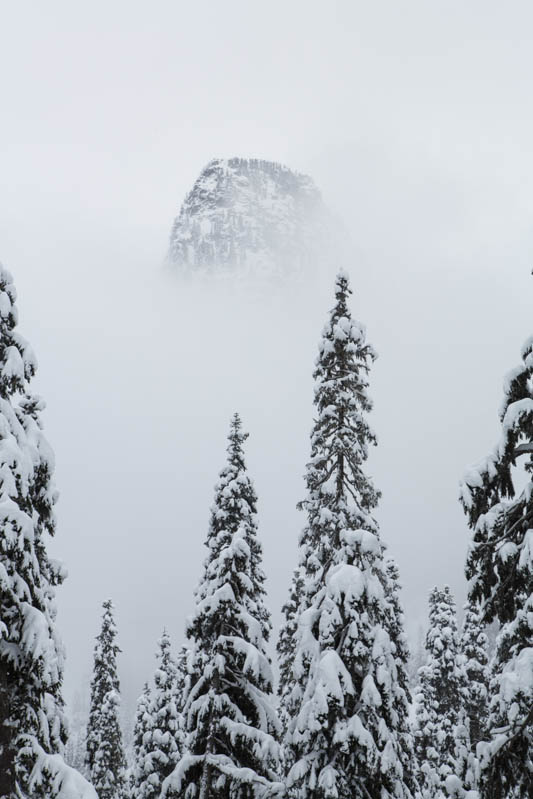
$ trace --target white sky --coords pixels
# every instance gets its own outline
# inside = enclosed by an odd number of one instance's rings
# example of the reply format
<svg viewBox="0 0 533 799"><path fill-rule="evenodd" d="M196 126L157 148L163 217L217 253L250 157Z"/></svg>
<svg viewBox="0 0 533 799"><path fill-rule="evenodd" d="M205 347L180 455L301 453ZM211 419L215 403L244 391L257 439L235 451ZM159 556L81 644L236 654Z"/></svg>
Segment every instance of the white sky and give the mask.
<svg viewBox="0 0 533 799"><path fill-rule="evenodd" d="M258 489L271 605L277 622L295 555L295 543L302 521L293 508L301 496L311 417L312 362L331 296L265 300L263 308L235 309L235 298L220 294L189 302L178 288L164 281L160 269L172 220L202 166L214 156L254 156L278 161L313 175L329 206L341 216L355 243L353 308L381 355L371 379L379 446L371 467L384 496L379 514L384 536L400 565L410 629L425 619L426 594L435 583L449 582L462 602L466 527L457 500L457 481L468 464L484 455L495 439L503 373L516 363L523 339L531 333L533 174L531 78L533 71L533 10L528 2L379 2L295 0L204 2L23 2L0 2L0 258L14 274L20 297L21 332L29 338L40 360L39 388L48 402L46 429L56 453L60 528L54 550L67 561L71 577L58 594L59 625L68 649L66 684L69 697L87 676L103 598L115 598L122 649L121 675L128 703L151 673L156 639L164 623L179 644L200 565L213 484L223 461L228 418L238 408L250 433L249 464Z"/></svg>

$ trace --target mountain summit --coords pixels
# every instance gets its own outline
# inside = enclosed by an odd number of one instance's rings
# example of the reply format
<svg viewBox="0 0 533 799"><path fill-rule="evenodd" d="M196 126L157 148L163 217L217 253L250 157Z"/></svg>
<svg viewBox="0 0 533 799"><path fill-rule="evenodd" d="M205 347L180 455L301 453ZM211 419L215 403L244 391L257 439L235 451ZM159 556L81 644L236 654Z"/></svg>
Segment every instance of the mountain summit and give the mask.
<svg viewBox="0 0 533 799"><path fill-rule="evenodd" d="M169 264L181 272L211 271L225 273L236 272L269 276L306 273L319 259L331 228L331 218L312 179L277 163L255 159L213 159L203 170L185 200L172 228L168 258Z"/></svg>

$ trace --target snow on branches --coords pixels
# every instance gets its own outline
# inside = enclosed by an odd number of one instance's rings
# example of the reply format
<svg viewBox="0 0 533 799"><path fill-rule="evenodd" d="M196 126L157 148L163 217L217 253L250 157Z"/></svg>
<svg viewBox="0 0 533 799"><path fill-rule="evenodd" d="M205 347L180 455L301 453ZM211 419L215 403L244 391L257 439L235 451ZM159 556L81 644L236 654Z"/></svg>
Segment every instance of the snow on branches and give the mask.
<svg viewBox="0 0 533 799"><path fill-rule="evenodd" d="M53 481L54 459L43 433L40 415L44 407L43 401L30 393L29 383L36 370L36 361L30 347L17 330L16 292L10 275L0 264L0 796L62 797L66 799L94 799L94 791L82 777L64 763L61 753L67 736L61 692L64 654L62 645L55 628L54 590L66 576L62 566L47 556L47 538L55 532L54 506L57 496Z"/></svg>
<svg viewBox="0 0 533 799"><path fill-rule="evenodd" d="M134 738L135 760L132 776L132 781L137 799L156 799L160 795L163 781L172 773L184 750L184 736L181 710L182 698L178 683L178 666L172 654L170 636L165 630L158 643L157 666L154 677L154 684L151 690L146 686L138 702Z"/></svg>
<svg viewBox="0 0 533 799"><path fill-rule="evenodd" d="M120 698L120 688L116 660L120 650L115 641L117 632L113 614L114 608L111 600L106 600L103 604L103 613L101 631L97 637L94 652L94 668L91 686L90 715L87 728L86 761L91 776L91 780L97 791L99 799L120 799L125 786L125 772L126 766L119 718Z"/></svg>
<svg viewBox="0 0 533 799"><path fill-rule="evenodd" d="M426 638L427 661L419 670L419 684L415 700L416 718L414 728L415 749L419 767L420 799L434 799L446 796L445 789L447 777L462 777L468 766L469 743L463 704L464 673L460 654L454 598L446 585L442 590L435 587L429 596L429 626Z"/></svg>
<svg viewBox="0 0 533 799"><path fill-rule="evenodd" d="M300 538L300 558L294 581L279 650L288 661L293 636L292 668L282 661L283 672L290 673L290 689L283 688L282 703L287 726L282 752L288 793L293 799L339 799L374 796L402 798L411 796L414 782L409 770L410 735L406 725L408 710L407 683L401 649L405 645L395 583L397 572L387 573L378 527L371 513L380 496L364 470L369 448L377 442L365 416L373 407L368 394L368 371L376 353L366 341L364 326L352 319L347 303L350 292L347 274L341 272L336 279L336 302L322 336L314 374L316 418L311 435L311 455L306 474L307 497L300 504L308 519Z"/></svg>
<svg viewBox="0 0 533 799"><path fill-rule="evenodd" d="M489 741L478 746L480 761L480 792L483 799L525 799L529 794L533 772L533 437L533 337L527 340L522 350L522 363L510 372L504 384L504 398L501 410L502 431L499 443L481 465L468 471L461 486L461 501L473 533L465 570L470 583L470 599L480 605L483 623L497 621L500 626L490 683L490 712L488 722ZM520 492L515 490L511 473L519 456L527 459L522 464L528 482Z"/></svg>
<svg viewBox="0 0 533 799"><path fill-rule="evenodd" d="M184 710L188 729L187 751L163 786L163 797L254 799L281 792L283 788L277 777L279 724L272 697L272 668L266 649L270 626L270 616L264 604L264 576L261 566L262 549L257 536L255 491L246 469L242 447L247 435L242 432L240 418L236 414L231 421L227 463L216 486L207 540L208 556L205 562L203 576L196 593L196 609L187 631L192 646L190 684Z"/></svg>

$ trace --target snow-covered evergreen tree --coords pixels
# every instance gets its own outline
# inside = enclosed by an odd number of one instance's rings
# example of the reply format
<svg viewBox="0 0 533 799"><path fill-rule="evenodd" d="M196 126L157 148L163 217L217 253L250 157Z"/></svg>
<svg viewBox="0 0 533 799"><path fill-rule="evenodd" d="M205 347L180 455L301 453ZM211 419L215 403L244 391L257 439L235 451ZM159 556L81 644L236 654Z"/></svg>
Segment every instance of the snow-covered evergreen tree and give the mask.
<svg viewBox="0 0 533 799"><path fill-rule="evenodd" d="M128 777L129 793L132 798L140 797L143 790L143 785L148 775L145 770L145 763L147 751L147 743L149 742L152 729L151 702L151 690L149 684L145 683L142 693L137 700L134 726L133 733L133 757L129 769Z"/></svg>
<svg viewBox="0 0 533 799"><path fill-rule="evenodd" d="M187 630L192 646L190 686L185 708L188 720L188 750L164 785L163 796L184 799L255 799L283 789L277 781L278 746L276 740L279 728L272 693L272 670L266 647L270 626L270 617L264 603L264 576L261 565L262 550L257 536L256 495L245 465L243 445L247 435L242 432L240 418L236 414L231 421L227 463L216 486L207 539L208 554L202 579L196 593L196 610Z"/></svg>
<svg viewBox="0 0 533 799"><path fill-rule="evenodd" d="M36 362L29 346L17 330L16 294L10 274L0 264L0 798L12 799L28 796L52 798L68 790L75 797L94 797L94 790L76 771L65 764L62 755L66 734L62 695L63 649L55 628L55 588L64 578L62 567L47 555L47 538L55 533L54 505L57 497L53 482L54 458L42 431L40 415L45 403L29 393L29 382L35 373Z"/></svg>
<svg viewBox="0 0 533 799"><path fill-rule="evenodd" d="M177 665L172 655L169 635L165 630L158 644L158 663L154 678L154 687L151 693L151 700L148 708L149 720L145 727L143 742L142 778L138 784L137 799L154 799L160 795L163 782L173 771L184 750L184 739L179 706Z"/></svg>
<svg viewBox="0 0 533 799"><path fill-rule="evenodd" d="M184 742L185 736L185 720L183 710L185 702L190 686L190 670L191 650L186 646L182 646L178 653L176 661L176 702L179 713L179 719L181 726L181 736Z"/></svg>
<svg viewBox="0 0 533 799"><path fill-rule="evenodd" d="M291 702L295 686L293 676L294 649L296 637L301 598L303 594L304 580L303 570L299 567L294 570L288 599L282 609L284 620L280 630L277 646L279 673L278 700L278 709L283 737L286 733L288 723L294 712Z"/></svg>
<svg viewBox="0 0 533 799"><path fill-rule="evenodd" d="M460 778L462 786L467 789L477 789L478 783L479 765L476 752L478 743L483 739L486 730L488 694L488 658L487 654L488 644L478 606L469 600L464 608L464 616L460 642L460 662L463 676L462 699L465 722L467 726L467 737L468 749L458 760L457 774Z"/></svg>
<svg viewBox="0 0 533 799"><path fill-rule="evenodd" d="M473 601L468 601L464 609L465 613L463 621L460 649L463 660L463 668L465 672L465 695L464 704L468 722L470 743L474 754L477 744L484 739L486 730L488 694L488 684L489 678L487 648L487 638L480 615L479 607Z"/></svg>
<svg viewBox="0 0 533 799"><path fill-rule="evenodd" d="M91 780L97 790L99 799L119 799L123 796L126 785L126 763L119 720L120 710L120 696L117 690L111 690L105 694L99 717L100 735L99 743L91 770Z"/></svg>
<svg viewBox="0 0 533 799"><path fill-rule="evenodd" d="M126 765L120 723L120 687L117 669L117 656L120 650L116 642L117 631L113 614L114 607L111 600L106 600L103 604L103 614L101 630L97 637L94 652L94 668L91 689L90 709L86 743L87 750L86 761L93 784L98 794L98 799L121 799L125 786L125 775Z"/></svg>
<svg viewBox="0 0 533 799"><path fill-rule="evenodd" d="M502 436L492 453L466 474L461 487L461 500L473 532L466 568L471 599L481 604L483 624L499 623L500 629L491 670L489 719L487 724L489 741L477 747L480 758L480 793L483 799L524 799L530 797L533 778L533 456L533 336L522 348L522 363L509 374L505 382L504 399L501 410ZM515 490L512 469L523 455L526 483L522 490Z"/></svg>
<svg viewBox="0 0 533 799"><path fill-rule="evenodd" d="M463 706L464 673L462 669L459 650L455 603L449 587L445 586L443 590L434 587L429 597L429 626L426 638L427 662L419 671L419 687L416 698L416 715L414 735L416 753L419 769L420 796L424 799L436 799L446 796L446 782L449 777L462 777L467 767L468 747Z"/></svg>
<svg viewBox="0 0 533 799"><path fill-rule="evenodd" d="M396 713L396 728L400 745L399 756L403 771L403 781L412 795L414 796L418 788L413 739L409 717L411 699L409 669L410 653L405 630L403 609L400 598L400 584L399 569L395 561L389 557L386 561L386 572L388 580L388 597L390 601L388 632L394 648L395 663L397 672L396 683L392 685L393 701L393 708Z"/></svg>
<svg viewBox="0 0 533 799"><path fill-rule="evenodd" d="M359 799L371 797L402 799L411 795L409 774L403 774L405 718L399 719L398 708L407 709L406 686L402 688L393 633L401 640L401 616L392 621L395 613L393 591L384 563L384 548L372 512L380 496L364 470L369 447L377 441L365 418L372 406L368 393L368 372L375 353L366 341L364 327L353 319L347 304L350 291L347 274L341 272L336 279L336 302L322 336L314 374L316 418L311 437L311 459L306 473L307 496L300 506L307 513L307 522L300 539L299 573L303 581L297 612L293 598L289 603L285 630L295 629L291 692L285 705L291 715L284 741L284 760L288 794L296 799ZM286 652L291 651L289 642L282 644ZM290 618L296 611L297 624Z"/></svg>

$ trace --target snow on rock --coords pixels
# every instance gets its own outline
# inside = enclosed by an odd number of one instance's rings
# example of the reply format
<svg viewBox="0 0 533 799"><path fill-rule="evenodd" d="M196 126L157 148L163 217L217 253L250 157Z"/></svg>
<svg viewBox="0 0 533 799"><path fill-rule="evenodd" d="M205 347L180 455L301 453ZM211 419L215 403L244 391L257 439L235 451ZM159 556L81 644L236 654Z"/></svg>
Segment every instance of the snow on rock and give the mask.
<svg viewBox="0 0 533 799"><path fill-rule="evenodd" d="M213 159L203 170L186 198L172 227L168 257L169 266L184 274L211 272L218 274L240 272L268 277L292 273L307 273L329 245L334 224L312 179L277 163L255 159Z"/></svg>

